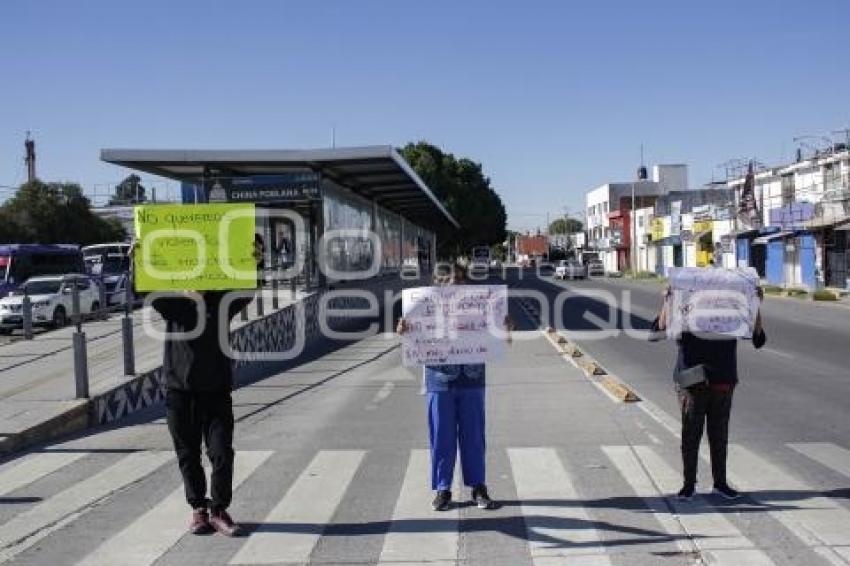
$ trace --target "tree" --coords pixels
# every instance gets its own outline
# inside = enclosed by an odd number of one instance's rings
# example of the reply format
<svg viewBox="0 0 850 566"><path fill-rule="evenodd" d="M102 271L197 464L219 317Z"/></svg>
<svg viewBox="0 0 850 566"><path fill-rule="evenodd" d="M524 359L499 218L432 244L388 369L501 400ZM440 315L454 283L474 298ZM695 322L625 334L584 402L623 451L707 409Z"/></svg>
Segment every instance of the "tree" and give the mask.
<svg viewBox="0 0 850 566"><path fill-rule="evenodd" d="M141 178L135 174L131 174L115 187L115 195L109 200L109 205L125 205L142 203L147 201L146 193L146 189L141 183Z"/></svg>
<svg viewBox="0 0 850 566"><path fill-rule="evenodd" d="M402 155L461 226L458 230L448 226L441 226L437 230L438 256L449 257L469 253L473 246L499 244L505 240L507 214L501 199L491 186L490 179L484 175L481 165L467 158L458 158L424 141L410 143L400 149Z"/></svg>
<svg viewBox="0 0 850 566"><path fill-rule="evenodd" d="M74 243L84 245L122 240L127 236L125 231L117 220L105 220L91 213L90 200L84 196L80 186L72 183L43 183L39 179L22 185L14 196L0 207L0 241L19 243Z"/></svg>
<svg viewBox="0 0 850 566"><path fill-rule="evenodd" d="M579 220L572 218L559 218L550 223L549 228L549 234L568 234L579 233L583 231L583 223Z"/></svg>

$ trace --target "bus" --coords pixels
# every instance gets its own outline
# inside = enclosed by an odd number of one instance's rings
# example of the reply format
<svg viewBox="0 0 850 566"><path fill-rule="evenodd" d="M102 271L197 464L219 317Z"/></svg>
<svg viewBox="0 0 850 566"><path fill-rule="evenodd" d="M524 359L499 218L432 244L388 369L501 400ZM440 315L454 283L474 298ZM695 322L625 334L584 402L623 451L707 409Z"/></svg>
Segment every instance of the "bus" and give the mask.
<svg viewBox="0 0 850 566"><path fill-rule="evenodd" d="M99 281L105 289L107 306L123 305L127 297L126 291L130 281L130 253L131 243L113 243L97 244L83 247L82 252L86 270L90 276Z"/></svg>
<svg viewBox="0 0 850 566"><path fill-rule="evenodd" d="M82 274L86 273L82 254L78 245L72 244L2 244L0 248L0 298L19 288L25 281L31 277L43 275L61 275L75 273Z"/></svg>

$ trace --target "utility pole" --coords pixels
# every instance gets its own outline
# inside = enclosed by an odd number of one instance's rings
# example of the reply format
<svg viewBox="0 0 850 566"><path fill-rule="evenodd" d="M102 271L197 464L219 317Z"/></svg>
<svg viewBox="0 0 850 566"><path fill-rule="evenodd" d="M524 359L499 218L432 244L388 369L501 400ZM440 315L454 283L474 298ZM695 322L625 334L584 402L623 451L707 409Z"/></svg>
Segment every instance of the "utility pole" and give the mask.
<svg viewBox="0 0 850 566"><path fill-rule="evenodd" d="M27 168L27 182L30 183L36 180L36 166L35 141L30 137L30 133L28 130L25 142L25 160Z"/></svg>

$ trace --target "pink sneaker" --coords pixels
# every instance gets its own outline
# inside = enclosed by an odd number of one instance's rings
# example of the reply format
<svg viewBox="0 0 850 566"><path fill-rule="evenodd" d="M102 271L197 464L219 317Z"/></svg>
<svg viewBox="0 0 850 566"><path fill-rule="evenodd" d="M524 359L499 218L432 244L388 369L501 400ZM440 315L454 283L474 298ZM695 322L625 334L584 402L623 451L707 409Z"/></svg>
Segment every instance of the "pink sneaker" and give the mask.
<svg viewBox="0 0 850 566"><path fill-rule="evenodd" d="M226 536L231 537L239 536L240 532L240 528L238 524L234 522L226 511L219 511L213 513L210 519L211 526L218 532Z"/></svg>

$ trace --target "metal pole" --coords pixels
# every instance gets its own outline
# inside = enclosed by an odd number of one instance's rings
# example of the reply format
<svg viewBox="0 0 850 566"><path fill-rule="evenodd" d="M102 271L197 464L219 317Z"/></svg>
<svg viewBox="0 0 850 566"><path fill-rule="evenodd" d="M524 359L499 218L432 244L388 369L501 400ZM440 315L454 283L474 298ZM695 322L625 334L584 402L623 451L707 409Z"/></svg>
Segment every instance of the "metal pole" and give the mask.
<svg viewBox="0 0 850 566"><path fill-rule="evenodd" d="M628 220L631 220L631 233L629 249L629 266L632 271L632 276L634 276L636 271L635 266L635 239L637 236L637 232L635 229L637 222L637 213L635 210L635 185L632 181L632 217Z"/></svg>
<svg viewBox="0 0 850 566"><path fill-rule="evenodd" d="M89 397L89 383L87 363L86 334L79 331L73 332L74 367L76 398L83 399Z"/></svg>
<svg viewBox="0 0 850 566"><path fill-rule="evenodd" d="M80 308L79 288L76 279L70 279L72 294L72 319L78 333L82 331L82 324Z"/></svg>
<svg viewBox="0 0 850 566"><path fill-rule="evenodd" d="M105 286L105 282L101 279L98 285L99 297L99 303L98 318L101 320L108 320L108 303L106 291Z"/></svg>
<svg viewBox="0 0 850 566"><path fill-rule="evenodd" d="M32 303L25 289L25 293L22 302L22 328L25 340L31 340L33 337L32 310Z"/></svg>
<svg viewBox="0 0 850 566"><path fill-rule="evenodd" d="M124 365L124 375L135 375L135 361L133 337L133 327L131 315L133 309L134 297L132 286L132 281L128 279L125 283L125 295L124 316L122 319L122 338Z"/></svg>

